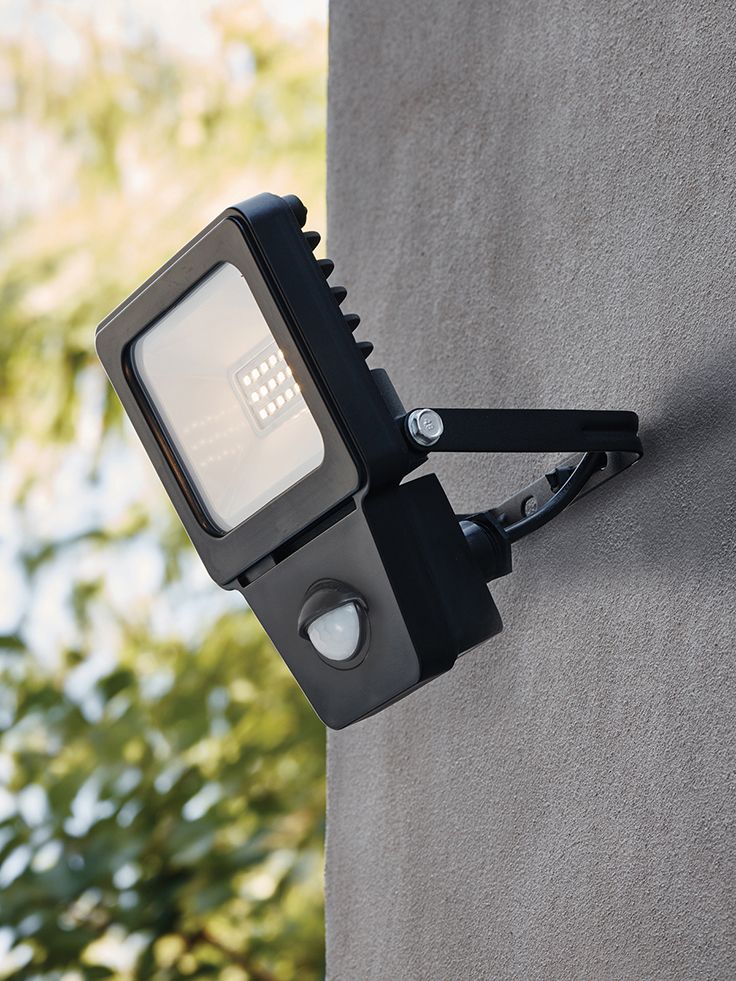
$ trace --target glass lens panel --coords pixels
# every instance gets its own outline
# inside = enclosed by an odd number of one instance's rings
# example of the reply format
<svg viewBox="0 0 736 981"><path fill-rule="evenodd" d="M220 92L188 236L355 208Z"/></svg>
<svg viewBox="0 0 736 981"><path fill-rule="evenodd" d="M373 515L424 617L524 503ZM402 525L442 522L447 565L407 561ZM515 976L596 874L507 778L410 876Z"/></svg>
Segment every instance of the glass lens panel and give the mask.
<svg viewBox="0 0 736 981"><path fill-rule="evenodd" d="M224 262L135 342L133 356L140 378L213 523L225 532L231 530L320 466L325 455L322 436L285 359L239 269Z"/></svg>

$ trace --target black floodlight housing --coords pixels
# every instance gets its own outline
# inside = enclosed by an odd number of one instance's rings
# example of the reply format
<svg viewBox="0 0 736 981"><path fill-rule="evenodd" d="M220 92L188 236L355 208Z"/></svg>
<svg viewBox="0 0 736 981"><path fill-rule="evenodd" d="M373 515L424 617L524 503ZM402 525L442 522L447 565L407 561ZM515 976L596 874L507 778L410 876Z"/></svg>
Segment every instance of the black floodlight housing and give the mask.
<svg viewBox="0 0 736 981"><path fill-rule="evenodd" d="M360 318L340 311L346 289L327 285L334 263L312 256L320 235L303 231L307 211L297 198L262 194L224 212L99 324L96 337L97 352L190 537L214 581L243 594L320 717L330 727L341 728L382 709L452 667L457 657L502 630L502 622L486 583L511 571L511 543L545 524L576 497L612 477L641 456L637 416L630 412L404 408L384 371L365 365L373 346L352 337ZM500 507L473 515L455 515L435 475L403 481L432 451L577 453Z"/></svg>

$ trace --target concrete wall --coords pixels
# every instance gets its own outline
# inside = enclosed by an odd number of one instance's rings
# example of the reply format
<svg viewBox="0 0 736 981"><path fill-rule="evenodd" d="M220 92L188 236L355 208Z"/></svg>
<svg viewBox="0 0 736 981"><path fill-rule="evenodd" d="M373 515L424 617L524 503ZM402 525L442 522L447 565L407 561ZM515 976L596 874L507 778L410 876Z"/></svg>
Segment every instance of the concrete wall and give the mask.
<svg viewBox="0 0 736 981"><path fill-rule="evenodd" d="M734 906L734 640L736 633L736 410L736 11L732 2L539 0L515 2L334 0L331 7L329 162L330 254L377 351L372 363L388 367L407 404L629 408L640 411L648 455L643 463L516 548L516 572L493 589L505 620L505 634L399 705L329 739L328 888L328 976L335 981L453 981L457 979L731 979L736 977ZM459 458L434 461L458 511L496 503L540 473L546 458Z"/></svg>

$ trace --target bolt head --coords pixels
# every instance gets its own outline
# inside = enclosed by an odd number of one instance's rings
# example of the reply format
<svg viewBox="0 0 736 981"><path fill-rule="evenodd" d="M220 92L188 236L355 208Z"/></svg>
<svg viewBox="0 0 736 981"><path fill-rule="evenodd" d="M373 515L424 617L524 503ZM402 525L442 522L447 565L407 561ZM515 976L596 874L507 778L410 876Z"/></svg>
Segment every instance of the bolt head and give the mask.
<svg viewBox="0 0 736 981"><path fill-rule="evenodd" d="M424 408L413 410L409 415L407 421L407 430L414 443L423 448L436 444L444 430L443 422L439 414L433 409Z"/></svg>

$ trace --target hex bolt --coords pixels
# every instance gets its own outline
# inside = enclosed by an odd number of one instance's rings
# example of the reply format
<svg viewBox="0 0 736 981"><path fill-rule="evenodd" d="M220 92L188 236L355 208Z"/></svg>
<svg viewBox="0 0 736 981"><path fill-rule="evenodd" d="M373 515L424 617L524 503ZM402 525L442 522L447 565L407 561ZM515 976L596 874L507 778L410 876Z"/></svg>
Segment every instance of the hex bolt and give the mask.
<svg viewBox="0 0 736 981"><path fill-rule="evenodd" d="M435 410L427 408L413 410L408 416L406 425L408 434L413 442L422 449L436 444L442 435L444 428L441 417Z"/></svg>

